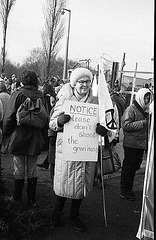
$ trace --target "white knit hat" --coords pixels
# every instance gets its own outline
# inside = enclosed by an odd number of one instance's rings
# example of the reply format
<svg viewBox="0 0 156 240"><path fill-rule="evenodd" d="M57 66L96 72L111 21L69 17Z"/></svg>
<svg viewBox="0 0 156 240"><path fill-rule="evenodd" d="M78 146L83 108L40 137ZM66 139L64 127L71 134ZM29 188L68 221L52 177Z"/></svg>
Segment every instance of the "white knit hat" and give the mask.
<svg viewBox="0 0 156 240"><path fill-rule="evenodd" d="M70 83L72 87L75 85L78 79L82 78L87 76L89 80L93 81L92 80L93 76L91 72L86 68L77 68L73 70L70 76Z"/></svg>

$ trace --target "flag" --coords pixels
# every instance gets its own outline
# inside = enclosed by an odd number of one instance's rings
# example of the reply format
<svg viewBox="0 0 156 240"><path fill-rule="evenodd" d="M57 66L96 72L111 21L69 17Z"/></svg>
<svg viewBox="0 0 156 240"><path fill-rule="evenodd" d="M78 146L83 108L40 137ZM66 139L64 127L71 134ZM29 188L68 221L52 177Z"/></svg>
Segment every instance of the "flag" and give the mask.
<svg viewBox="0 0 156 240"><path fill-rule="evenodd" d="M114 119L114 110L113 105L108 89L104 74L103 67L104 65L102 61L102 57L101 56L101 61L99 65L98 85L98 91L99 111L99 121L102 126L109 130L107 134L110 142L113 140L116 134L115 130L118 128ZM107 226L106 210L105 201L104 183L103 166L102 160L103 162L102 155L102 145L104 145L104 137L103 139L100 135L100 152L101 156L100 159L101 167L100 167L102 182L103 202L103 207L105 222L106 228ZM111 141L110 139L111 137Z"/></svg>
<svg viewBox="0 0 156 240"><path fill-rule="evenodd" d="M154 109L153 107L153 112L151 118L151 123L149 136L148 145L147 160L146 165L144 182L143 195L142 206L140 222L138 232L136 237L141 240L141 239L145 239L151 240L149 239L154 239Z"/></svg>
<svg viewBox="0 0 156 240"><path fill-rule="evenodd" d="M103 60L101 56L101 60L99 65L99 69L98 88L98 92L99 110L99 120L100 124L106 128L108 131L109 129L107 136L108 134L109 142L110 142L114 139L117 134L118 130L117 124L115 120L114 109L113 105L109 92L107 85L107 84L104 73L103 64Z"/></svg>
<svg viewBox="0 0 156 240"><path fill-rule="evenodd" d="M103 68L102 61L102 57L101 60L99 70L98 87L98 91L99 109L99 114L100 124L106 128L107 129L111 131L113 131L117 129L117 125L114 119L114 109L113 105L108 89L104 73Z"/></svg>
<svg viewBox="0 0 156 240"><path fill-rule="evenodd" d="M95 96L96 98L97 94L98 87L97 82L97 78L95 73L92 85L92 90L93 96Z"/></svg>

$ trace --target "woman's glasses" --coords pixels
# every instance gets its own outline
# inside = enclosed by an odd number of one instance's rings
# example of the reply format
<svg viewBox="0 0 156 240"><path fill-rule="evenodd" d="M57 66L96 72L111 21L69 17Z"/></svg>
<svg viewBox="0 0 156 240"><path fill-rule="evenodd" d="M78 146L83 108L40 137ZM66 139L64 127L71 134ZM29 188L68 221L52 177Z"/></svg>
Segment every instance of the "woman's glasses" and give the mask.
<svg viewBox="0 0 156 240"><path fill-rule="evenodd" d="M81 85L87 84L87 85L91 83L91 80L78 80L77 82Z"/></svg>

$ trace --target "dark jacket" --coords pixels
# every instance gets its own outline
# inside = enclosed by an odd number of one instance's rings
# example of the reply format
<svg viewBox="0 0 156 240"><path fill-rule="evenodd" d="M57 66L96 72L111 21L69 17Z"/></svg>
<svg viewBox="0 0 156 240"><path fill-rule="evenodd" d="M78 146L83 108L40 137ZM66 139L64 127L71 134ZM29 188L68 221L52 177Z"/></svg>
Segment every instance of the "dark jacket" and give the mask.
<svg viewBox="0 0 156 240"><path fill-rule="evenodd" d="M124 113L122 117L122 127L124 135L123 142L123 147L128 147L142 149L147 149L148 137L148 127L146 124L144 127L142 120L144 120L148 117L147 116L143 111L143 110L135 100L134 103L128 107L127 108Z"/></svg>
<svg viewBox="0 0 156 240"><path fill-rule="evenodd" d="M113 100L116 104L118 110L119 118L119 129L121 126L121 118L125 110L125 101L126 101L124 97L121 93L116 92L112 92L110 96L111 96L112 102Z"/></svg>
<svg viewBox="0 0 156 240"><path fill-rule="evenodd" d="M9 136L10 136L10 140L8 148L9 153L15 155L32 155L30 156L38 155L40 154L43 148L46 143L48 136L48 120L44 129L37 129L29 127L21 126L17 126L16 117L16 113L21 103L23 103L26 98L28 97L35 100L35 99L40 98L42 99L44 105L46 105L46 103L42 93L38 90L32 86L25 86L20 89L20 90L13 92L9 100L8 105L5 116L4 115L3 126L3 137L4 139Z"/></svg>

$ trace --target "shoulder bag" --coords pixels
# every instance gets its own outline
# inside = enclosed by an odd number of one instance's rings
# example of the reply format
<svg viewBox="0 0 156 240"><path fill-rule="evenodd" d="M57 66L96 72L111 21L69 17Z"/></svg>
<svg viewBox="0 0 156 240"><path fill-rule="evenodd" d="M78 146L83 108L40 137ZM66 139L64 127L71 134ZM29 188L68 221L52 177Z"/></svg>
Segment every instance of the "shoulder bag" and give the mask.
<svg viewBox="0 0 156 240"><path fill-rule="evenodd" d="M103 171L103 175L105 175L113 173L119 171L119 170L121 167L121 161L117 152L113 152L111 148L111 143L110 145L109 140L107 135L106 133L105 140L105 146L102 146L102 150L101 147L99 149L98 160L101 164L101 150L102 152L102 162L103 166L102 167Z"/></svg>

